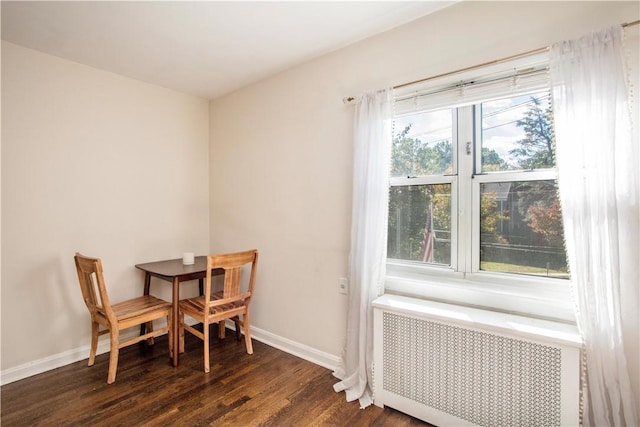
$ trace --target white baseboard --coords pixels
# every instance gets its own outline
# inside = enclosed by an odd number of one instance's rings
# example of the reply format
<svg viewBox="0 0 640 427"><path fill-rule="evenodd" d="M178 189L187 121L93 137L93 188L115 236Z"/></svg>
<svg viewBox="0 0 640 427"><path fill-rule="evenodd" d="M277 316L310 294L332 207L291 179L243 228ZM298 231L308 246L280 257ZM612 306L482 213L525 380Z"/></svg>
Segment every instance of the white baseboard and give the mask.
<svg viewBox="0 0 640 427"><path fill-rule="evenodd" d="M35 375L86 359L88 359L90 351L90 343L83 346L60 353L36 360L11 368L0 371L0 384L3 385ZM100 338L98 343L96 355L107 353L110 348L108 335L104 335L105 338ZM123 332L121 336L124 339L132 338L138 333L134 329Z"/></svg>
<svg viewBox="0 0 640 427"><path fill-rule="evenodd" d="M334 371L338 368L340 361L340 357L338 356L323 352L316 349L288 339L258 328L251 326L251 334L252 338L263 343L318 365ZM234 329L233 322L227 320L229 329Z"/></svg>
<svg viewBox="0 0 640 427"><path fill-rule="evenodd" d="M89 355L90 345L86 345L77 348L0 371L0 386L13 382L76 362L87 359ZM251 326L251 334L253 339L331 370L335 370L339 363L339 357L318 350L258 328ZM100 339L97 350L97 354L102 354L109 351L109 339ZM130 330L122 334L123 338L136 336L137 330ZM233 322L229 321L228 328L234 329Z"/></svg>

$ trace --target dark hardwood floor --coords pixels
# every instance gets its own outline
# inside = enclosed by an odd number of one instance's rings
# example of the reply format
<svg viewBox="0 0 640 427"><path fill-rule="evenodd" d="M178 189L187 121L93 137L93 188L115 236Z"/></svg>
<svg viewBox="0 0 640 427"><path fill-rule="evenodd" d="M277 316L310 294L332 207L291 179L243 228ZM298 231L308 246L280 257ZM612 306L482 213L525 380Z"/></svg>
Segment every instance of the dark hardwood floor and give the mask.
<svg viewBox="0 0 640 427"><path fill-rule="evenodd" d="M254 355L247 355L243 341L237 342L233 330L228 332L225 340L213 339L211 345L211 374L204 374L202 364L203 351L201 341L186 333L186 351L181 357L180 366L174 369L169 362L166 336L158 338L154 346L139 344L122 349L115 384L107 385L108 354L99 355L93 368L87 367L85 360L2 386L1 391L1 423L3 427L16 426L206 426L429 426L421 421L389 408L382 409L374 406L361 410L357 402L346 402L344 393L335 393L332 387L337 380L329 370L254 340Z"/></svg>

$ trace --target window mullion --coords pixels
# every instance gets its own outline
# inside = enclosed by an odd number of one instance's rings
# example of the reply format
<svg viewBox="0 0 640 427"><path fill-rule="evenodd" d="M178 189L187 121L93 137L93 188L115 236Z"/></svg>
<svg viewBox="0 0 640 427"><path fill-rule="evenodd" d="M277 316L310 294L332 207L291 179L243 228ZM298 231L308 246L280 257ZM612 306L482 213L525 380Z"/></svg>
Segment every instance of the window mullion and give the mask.
<svg viewBox="0 0 640 427"><path fill-rule="evenodd" d="M472 258L470 268L472 273L477 273L480 269L481 218L481 201L480 186L482 174L482 109L482 104L477 104L473 112L474 121L473 125L473 129L475 141L474 174L472 178L471 189L472 196L471 201L474 213L471 223L472 235L472 241L471 254Z"/></svg>
<svg viewBox="0 0 640 427"><path fill-rule="evenodd" d="M473 134L473 106L458 108L458 138L457 142L458 162L458 240L457 256L458 264L458 271L467 273L472 271L472 265L473 235L473 230L471 225L473 216L472 193L472 181L474 161L473 147L474 143Z"/></svg>
<svg viewBox="0 0 640 427"><path fill-rule="evenodd" d="M452 163L454 176L451 185L451 192L450 221L451 233L450 244L451 242L450 253L451 258L450 265L454 271L460 271L458 266L459 256L460 239L458 218L459 206L458 200L459 188L459 165L458 160L459 156L457 147L460 139L458 129L458 120L457 109L451 109L452 117Z"/></svg>

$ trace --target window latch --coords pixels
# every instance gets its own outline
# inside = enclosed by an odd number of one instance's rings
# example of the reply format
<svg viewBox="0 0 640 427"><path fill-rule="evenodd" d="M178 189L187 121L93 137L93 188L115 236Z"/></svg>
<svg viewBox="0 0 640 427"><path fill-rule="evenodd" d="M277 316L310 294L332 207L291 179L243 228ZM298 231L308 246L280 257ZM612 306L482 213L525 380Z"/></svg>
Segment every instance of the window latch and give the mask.
<svg viewBox="0 0 640 427"><path fill-rule="evenodd" d="M466 153L467 155L471 155L472 153L472 144L471 142L467 142L466 145Z"/></svg>

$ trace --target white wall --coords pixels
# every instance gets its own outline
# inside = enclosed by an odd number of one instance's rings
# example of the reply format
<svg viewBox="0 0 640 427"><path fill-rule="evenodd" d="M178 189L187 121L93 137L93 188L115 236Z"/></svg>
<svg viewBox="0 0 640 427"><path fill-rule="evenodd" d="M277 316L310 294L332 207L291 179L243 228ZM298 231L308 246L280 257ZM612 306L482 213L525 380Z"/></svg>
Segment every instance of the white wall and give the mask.
<svg viewBox="0 0 640 427"><path fill-rule="evenodd" d="M342 104L342 98L369 90L396 85L540 48L561 40L575 38L593 30L638 19L638 2L465 2L305 64L211 102L211 223L211 247L213 251L257 247L261 252L256 293L253 303L253 324L260 328L331 354L340 355L344 344L347 298L338 293L338 277L346 275L350 235L352 152L351 140L353 107ZM637 323L628 330L630 365L638 360ZM634 386L639 391L638 368L631 366Z"/></svg>
<svg viewBox="0 0 640 427"><path fill-rule="evenodd" d="M206 254L209 246L208 101L116 75L3 42L2 51L2 374L11 369L88 346L90 338L90 322L79 288L73 258L75 251L102 258L111 298L114 302L142 294L143 274L134 268L135 263L181 257L186 250ZM152 291L165 299L171 299L170 285L152 285Z"/></svg>

